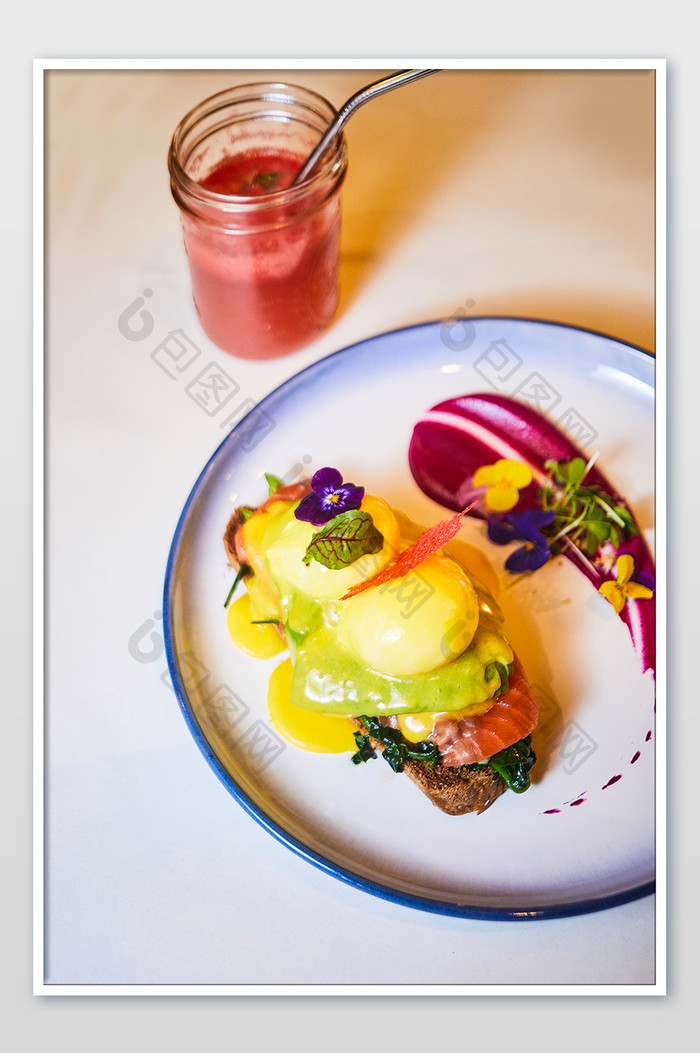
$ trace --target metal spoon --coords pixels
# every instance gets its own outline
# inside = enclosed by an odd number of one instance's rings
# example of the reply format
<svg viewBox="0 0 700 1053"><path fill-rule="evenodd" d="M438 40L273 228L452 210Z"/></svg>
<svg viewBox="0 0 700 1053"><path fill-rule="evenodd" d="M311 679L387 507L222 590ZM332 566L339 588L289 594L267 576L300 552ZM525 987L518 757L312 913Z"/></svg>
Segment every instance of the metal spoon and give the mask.
<svg viewBox="0 0 700 1053"><path fill-rule="evenodd" d="M400 86L430 75L440 70L404 70L371 84L360 90L350 97L340 109L293 180L290 186L295 186L310 175L322 158L333 139L339 134L349 117L362 105L371 99Z"/></svg>

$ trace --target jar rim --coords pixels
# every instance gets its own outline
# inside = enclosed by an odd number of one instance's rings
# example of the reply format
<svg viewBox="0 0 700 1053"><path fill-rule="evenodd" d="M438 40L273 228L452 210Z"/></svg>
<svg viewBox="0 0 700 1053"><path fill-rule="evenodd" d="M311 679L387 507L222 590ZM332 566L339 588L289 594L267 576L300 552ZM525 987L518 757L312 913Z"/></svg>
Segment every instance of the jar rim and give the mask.
<svg viewBox="0 0 700 1053"><path fill-rule="evenodd" d="M179 205L191 211L179 195L183 195L192 202L225 212L261 211L299 200L330 179L334 185L341 179L347 166L347 144L343 133L337 136L326 157L311 175L295 186L270 192L257 196L222 194L204 187L188 174L180 157L186 136L200 123L213 114L230 106L255 102L297 104L325 122L324 127L336 116L337 111L330 102L317 92L299 85L272 81L268 82L251 82L235 86L209 96L190 109L178 123L172 137L168 153L168 167L173 193ZM288 116L287 120L294 121L294 116ZM255 116L264 116L265 110Z"/></svg>

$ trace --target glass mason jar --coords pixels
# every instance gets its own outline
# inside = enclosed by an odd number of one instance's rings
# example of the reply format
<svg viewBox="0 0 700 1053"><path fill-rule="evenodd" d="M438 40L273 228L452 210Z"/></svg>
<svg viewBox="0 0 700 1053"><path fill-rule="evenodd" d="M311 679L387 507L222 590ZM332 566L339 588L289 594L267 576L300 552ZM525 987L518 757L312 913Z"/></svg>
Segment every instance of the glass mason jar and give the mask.
<svg viewBox="0 0 700 1053"><path fill-rule="evenodd" d="M204 100L184 117L173 134L168 161L172 194L179 208L196 309L203 329L216 345L235 356L250 359L272 359L303 347L327 328L337 308L339 294L340 190L347 168L347 150L344 136L338 137L315 173L293 188L289 184L337 111L321 96L304 88L278 83L255 83L232 88Z"/></svg>

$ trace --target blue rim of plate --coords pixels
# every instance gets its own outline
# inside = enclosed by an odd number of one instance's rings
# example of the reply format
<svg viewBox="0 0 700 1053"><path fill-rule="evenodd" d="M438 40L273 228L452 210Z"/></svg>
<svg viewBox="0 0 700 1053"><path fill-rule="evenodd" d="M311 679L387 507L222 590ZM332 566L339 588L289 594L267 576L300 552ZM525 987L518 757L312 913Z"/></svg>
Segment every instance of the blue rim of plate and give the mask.
<svg viewBox="0 0 700 1053"><path fill-rule="evenodd" d="M243 427L253 411L258 411L303 377L324 371L338 357L351 355L367 345L400 335L443 326L444 319L394 329L350 344L305 367L272 390L230 431L211 456L195 481L178 520L167 561L163 602L165 647L169 671L179 704L189 730L209 766L238 804L273 837L297 855L323 872L355 888L398 905L447 916L476 920L524 921L555 919L597 912L626 904L655 893L655 879L620 891L573 901L533 907L490 907L473 904L462 904L410 894L353 873L312 850L277 823L245 793L215 754L196 720L177 666L172 627L172 596L174 569L182 536L190 510L197 499L202 484L225 449ZM483 316L469 321L504 321L550 327L564 332L573 330L603 339L644 357L654 359L650 352L591 329L523 317Z"/></svg>

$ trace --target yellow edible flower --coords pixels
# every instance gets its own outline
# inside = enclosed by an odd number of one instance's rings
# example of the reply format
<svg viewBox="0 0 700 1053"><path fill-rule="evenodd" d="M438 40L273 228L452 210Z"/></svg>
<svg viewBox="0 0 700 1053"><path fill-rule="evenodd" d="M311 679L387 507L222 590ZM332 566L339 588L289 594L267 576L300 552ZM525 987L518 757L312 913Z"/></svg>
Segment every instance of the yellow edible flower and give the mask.
<svg viewBox="0 0 700 1053"><path fill-rule="evenodd" d="M612 605L617 615L621 612L627 600L652 597L653 593L651 588L630 580L635 568L633 556L626 554L619 556L615 564L616 580L605 581L598 590Z"/></svg>
<svg viewBox="0 0 700 1053"><path fill-rule="evenodd" d="M517 504L519 497L519 490L526 488L532 481L532 471L528 466L522 463L507 459L501 459L491 465L483 466L476 471L473 478L473 485L477 487L486 486L485 502L488 509L495 512L506 512L510 510Z"/></svg>

